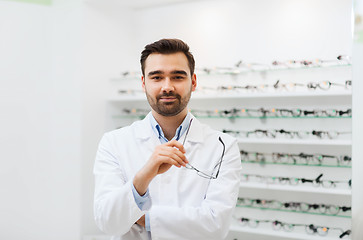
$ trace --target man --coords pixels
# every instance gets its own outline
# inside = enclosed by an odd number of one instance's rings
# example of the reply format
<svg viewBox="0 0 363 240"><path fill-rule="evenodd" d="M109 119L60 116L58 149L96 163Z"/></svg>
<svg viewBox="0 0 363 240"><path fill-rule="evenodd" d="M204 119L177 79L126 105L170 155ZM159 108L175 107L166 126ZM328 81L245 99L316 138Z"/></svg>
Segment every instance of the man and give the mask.
<svg viewBox="0 0 363 240"><path fill-rule="evenodd" d="M183 41L176 39L163 39L146 46L141 56L142 86L152 110L143 120L135 122L130 126L106 133L101 140L97 154L94 171L96 181L94 210L96 223L103 232L113 235L113 239L133 240L138 239L169 240L174 239L187 240L185 239L198 240L224 239L227 234L238 195L239 177L241 167L239 150L236 140L229 135L213 130L199 122L187 109L191 93L198 86L194 72L194 59L187 46Z"/></svg>

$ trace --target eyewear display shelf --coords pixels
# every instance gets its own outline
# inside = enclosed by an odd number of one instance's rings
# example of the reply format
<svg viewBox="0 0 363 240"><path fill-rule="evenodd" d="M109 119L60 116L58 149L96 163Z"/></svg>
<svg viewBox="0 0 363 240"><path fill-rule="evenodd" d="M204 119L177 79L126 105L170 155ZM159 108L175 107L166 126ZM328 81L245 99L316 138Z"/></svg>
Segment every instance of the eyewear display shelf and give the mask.
<svg viewBox="0 0 363 240"><path fill-rule="evenodd" d="M286 203L291 202L335 206L343 206L348 210L351 205L351 131L351 106L352 102L351 89L351 65L288 69L253 70L237 73L199 74L197 89L192 95L189 107L191 112L201 121L215 129L227 132L237 138L240 150L250 154L242 156L243 174L240 185L239 198L270 200ZM338 239L346 231L342 239L350 239L349 231L351 227L351 211L347 210L332 214L319 209L300 210L286 207L277 208L261 205L257 202L253 206L237 204L227 240L248 239L260 240L315 239ZM110 80L110 93L106 108L106 131L128 125L134 121L143 118L150 109L141 87L141 81L134 78L120 78ZM283 222L284 226L279 229L272 226L274 221ZM263 159L258 158L259 154L263 154Z"/></svg>

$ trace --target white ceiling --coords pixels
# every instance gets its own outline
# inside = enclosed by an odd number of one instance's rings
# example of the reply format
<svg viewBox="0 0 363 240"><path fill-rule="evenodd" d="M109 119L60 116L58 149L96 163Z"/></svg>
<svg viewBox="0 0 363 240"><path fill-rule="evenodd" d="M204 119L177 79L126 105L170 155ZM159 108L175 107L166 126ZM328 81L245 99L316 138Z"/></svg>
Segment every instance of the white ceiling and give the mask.
<svg viewBox="0 0 363 240"><path fill-rule="evenodd" d="M205 0L85 0L85 2L96 2L100 3L101 2L115 4L119 6L135 9L140 9L157 7L175 4L188 2L207 1Z"/></svg>

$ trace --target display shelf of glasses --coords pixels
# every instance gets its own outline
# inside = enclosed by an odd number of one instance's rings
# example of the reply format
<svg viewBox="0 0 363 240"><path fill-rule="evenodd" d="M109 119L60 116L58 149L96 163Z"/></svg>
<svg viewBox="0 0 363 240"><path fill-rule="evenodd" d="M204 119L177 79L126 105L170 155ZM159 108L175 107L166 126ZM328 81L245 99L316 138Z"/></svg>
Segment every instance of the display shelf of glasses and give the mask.
<svg viewBox="0 0 363 240"><path fill-rule="evenodd" d="M268 205L269 207L290 208L294 209L298 207L305 212L303 213L295 211L286 212L282 211L274 211L263 209L258 209L237 207L232 219L232 224L230 233L228 239L256 239L254 240L265 239L268 235L268 239L322 239L341 239L339 238L349 239L351 233L349 224L350 218L348 214L344 217L340 217L333 215L346 206L316 204L311 204L300 202L292 202L287 200L281 201L274 200L270 201L259 199L243 199L239 198L238 203L250 205ZM329 212L332 214L314 214L320 211ZM259 235L261 236L246 237L246 233ZM346 207L345 211L350 213L350 208ZM308 212L312 213L309 217ZM287 206L282 205L284 202Z"/></svg>
<svg viewBox="0 0 363 240"><path fill-rule="evenodd" d="M301 140L299 139L252 139L238 138L238 142L240 145L247 144L274 144L295 145L322 145L329 146L350 146L352 142L351 140L330 140L310 139Z"/></svg>
<svg viewBox="0 0 363 240"><path fill-rule="evenodd" d="M349 56L344 55L340 55L335 59L331 59L327 60L321 59L297 60L275 60L271 62L264 63L248 62L240 60L234 66L224 67L197 67L195 70L197 76L207 76L208 78L221 75L222 77L229 76L234 77L239 75L254 74L258 73L263 74L275 72L302 71L312 70L313 71L329 70L339 68L351 68L351 60ZM132 81L140 81L142 73L138 70L128 71L122 71L119 77L109 79L113 82L125 81L129 82Z"/></svg>
<svg viewBox="0 0 363 240"><path fill-rule="evenodd" d="M197 68L198 87L193 93L189 104L190 112L202 122L237 138L241 153L243 168L243 174L258 175L265 179L270 176L272 182L244 181L241 176L240 191L240 198L273 199L282 203L301 202L327 204L349 208L351 200L351 190L348 185L351 178L351 152L352 88L350 59L346 56L340 56L336 59L327 60L276 61L268 64L247 63L241 62L231 67ZM350 211L335 213L322 213L311 211L282 208L236 205L236 216L250 218L271 219L270 223L262 224L258 227L241 226L241 221L234 220L227 240L241 239L270 240L304 239L308 240L321 239L329 240L338 239L342 232L334 232L333 227L343 227L344 231L351 228ZM121 77L110 80L110 88L107 100L107 129L112 129L128 125L136 120L142 119L150 110L144 93L141 87L140 72L122 72ZM277 219L282 222L295 224L296 228L292 231L274 230L270 224ZM305 225L324 226L327 222L330 228L328 235L323 228L309 228L315 234L308 233ZM336 187L322 185L328 183L337 183ZM345 234L344 239L349 239L349 234ZM320 231L320 236L315 230Z"/></svg>
<svg viewBox="0 0 363 240"><path fill-rule="evenodd" d="M311 109L289 108L265 108L261 107L259 108L233 108L229 109L223 108L216 108L212 110L205 109L201 110L202 109L189 108L189 110L194 116L198 118L217 119L228 119L232 120L237 119L258 119L262 120L269 119L345 119L351 119L351 108L343 109ZM125 107L117 114L111 117L116 118L129 118L142 119L151 110L147 109Z"/></svg>
<svg viewBox="0 0 363 240"><path fill-rule="evenodd" d="M297 213L301 214L318 215L325 216L338 217L347 218L351 218L351 216L349 215L341 215L326 213L315 212L298 210L292 210L285 208L273 208L263 207L251 206L239 205L237 202L237 207L245 208L258 209L264 211L277 211L289 213ZM291 204L290 202L289 204Z"/></svg>
<svg viewBox="0 0 363 240"><path fill-rule="evenodd" d="M242 147L240 151L241 159L242 163L247 166L252 165L258 164L260 166L271 165L309 167L332 168L351 168L351 156L347 155L339 155L316 153L309 153L299 152L295 153L279 152L271 152L245 151Z"/></svg>
<svg viewBox="0 0 363 240"><path fill-rule="evenodd" d="M216 90L210 92L197 90L192 97L195 99L212 99L219 98L223 99L223 98L227 99L244 98L265 98L288 97L294 98L298 97L351 97L351 91L346 91L314 92L305 91L297 92L295 91L291 92L287 92L265 91L258 91L254 92L242 91L220 91L216 89Z"/></svg>
<svg viewBox="0 0 363 240"><path fill-rule="evenodd" d="M240 240L249 239L245 237L247 236L239 237L241 233L250 234L251 239L257 240L258 239L263 240L267 238L271 240L287 240L291 239L302 240L333 240L340 239L339 236L343 233L339 234L342 231L339 229L339 233L335 233L334 236L321 236L317 234L315 235L310 234L302 232L298 233L290 232L282 230L275 230L266 228L256 227L251 227L245 226L243 227L234 222L230 228L230 232L226 240ZM350 239L348 236L343 239ZM256 237L256 235L261 237L260 238Z"/></svg>
<svg viewBox="0 0 363 240"><path fill-rule="evenodd" d="M265 190L273 190L287 192L295 192L316 193L321 193L333 195L341 195L350 196L351 194L351 190L349 189L335 189L319 188L302 186L296 187L297 186L280 185L276 185L264 183L240 183L240 188L243 189L247 188Z"/></svg>

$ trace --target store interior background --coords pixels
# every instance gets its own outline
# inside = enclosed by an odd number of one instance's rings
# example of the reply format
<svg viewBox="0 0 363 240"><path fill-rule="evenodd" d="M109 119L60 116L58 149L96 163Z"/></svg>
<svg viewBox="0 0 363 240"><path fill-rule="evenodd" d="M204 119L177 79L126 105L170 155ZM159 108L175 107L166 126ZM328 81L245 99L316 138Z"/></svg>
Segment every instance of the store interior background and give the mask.
<svg viewBox="0 0 363 240"><path fill-rule="evenodd" d="M197 67L232 66L239 61L270 63L274 60L299 59L333 59L339 55L353 56L353 174L352 223L354 240L362 239L363 214L363 176L358 169L363 169L362 156L363 131L361 125L363 118L361 105L363 101L362 70L356 66L363 66L363 42L353 42L353 31L352 0L205 0L195 1L177 0L151 1L97 0L44 0L22 1L0 0L0 116L0 142L1 156L0 179L0 239L29 239L75 240L88 236L101 234L93 220L93 179L92 170L98 142L105 130L105 102L108 92L110 79L120 76L121 72L139 70L139 55L144 46L161 38L180 38L189 44L196 59Z"/></svg>

